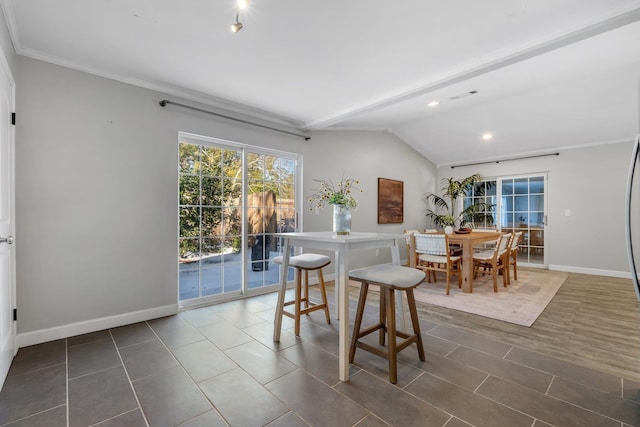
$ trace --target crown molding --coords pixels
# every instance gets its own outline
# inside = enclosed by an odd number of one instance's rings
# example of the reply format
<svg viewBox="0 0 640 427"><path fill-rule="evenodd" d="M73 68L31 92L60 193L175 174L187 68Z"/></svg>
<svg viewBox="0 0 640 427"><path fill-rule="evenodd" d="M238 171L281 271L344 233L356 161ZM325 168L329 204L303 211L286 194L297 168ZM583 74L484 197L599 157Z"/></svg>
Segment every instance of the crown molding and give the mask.
<svg viewBox="0 0 640 427"><path fill-rule="evenodd" d="M142 88L181 98L186 100L195 102L227 112L238 114L248 118L261 120L276 125L285 126L295 130L304 131L302 122L291 118L217 97L160 82L156 82L107 72L37 51L19 47L15 52L19 55L67 68Z"/></svg>

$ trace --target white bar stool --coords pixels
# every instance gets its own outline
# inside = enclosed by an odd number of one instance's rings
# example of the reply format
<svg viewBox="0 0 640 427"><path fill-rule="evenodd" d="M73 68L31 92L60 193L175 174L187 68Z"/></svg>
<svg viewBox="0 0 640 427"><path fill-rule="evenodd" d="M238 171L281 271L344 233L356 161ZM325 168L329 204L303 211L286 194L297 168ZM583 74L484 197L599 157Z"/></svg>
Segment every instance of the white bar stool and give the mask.
<svg viewBox="0 0 640 427"><path fill-rule="evenodd" d="M390 264L384 264L350 271L349 279L361 282L361 287L352 338L350 347L349 362L353 363L357 347L387 359L389 363L389 375L391 383L397 384L397 353L416 342L419 357L420 361L425 361L425 356L413 290L424 281L426 274L422 271L413 268ZM380 286L380 312L379 323L365 329L360 330L368 291L369 284ZM394 291L406 291L408 306L413 328L413 335L396 329L395 295ZM388 349L383 349L358 340L360 339L379 330L379 345L384 347L386 334L388 336ZM397 337L405 339L397 343Z"/></svg>
<svg viewBox="0 0 640 427"><path fill-rule="evenodd" d="M307 314L316 310L324 309L327 323L330 324L330 317L322 268L331 263L331 258L324 255L309 253L289 257L289 266L294 267L296 271L295 296L293 300L285 302L284 306L295 304L295 313L290 313L283 309L283 314L295 320L295 335L300 336L300 318L302 314ZM309 300L309 271L317 271L322 299L322 303L315 303ZM281 265L283 261L282 256L273 258L273 262ZM302 295L302 272L305 278L304 283L304 295ZM304 308L300 307L304 302ZM282 272L282 274L287 274L287 272Z"/></svg>

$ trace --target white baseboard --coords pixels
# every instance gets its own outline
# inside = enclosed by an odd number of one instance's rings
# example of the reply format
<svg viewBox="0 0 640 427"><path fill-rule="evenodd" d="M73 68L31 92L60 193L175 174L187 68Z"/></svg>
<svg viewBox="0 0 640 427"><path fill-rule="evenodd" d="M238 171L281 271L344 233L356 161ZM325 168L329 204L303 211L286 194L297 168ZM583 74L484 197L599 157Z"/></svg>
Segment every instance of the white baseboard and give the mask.
<svg viewBox="0 0 640 427"><path fill-rule="evenodd" d="M88 333L135 323L171 315L178 313L178 305L175 304L111 316L74 323L57 327L17 334L17 344L19 348Z"/></svg>
<svg viewBox="0 0 640 427"><path fill-rule="evenodd" d="M578 273L591 275L595 275L611 277L631 279L631 272L609 270L578 267L571 266L557 265L553 265L549 264L548 269L551 270Z"/></svg>

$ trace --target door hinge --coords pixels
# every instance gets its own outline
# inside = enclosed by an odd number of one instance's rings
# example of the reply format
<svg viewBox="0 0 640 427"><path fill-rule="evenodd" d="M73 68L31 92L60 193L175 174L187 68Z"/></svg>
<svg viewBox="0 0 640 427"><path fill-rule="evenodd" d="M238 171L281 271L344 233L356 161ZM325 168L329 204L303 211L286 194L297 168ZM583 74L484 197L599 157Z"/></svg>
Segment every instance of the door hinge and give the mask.
<svg viewBox="0 0 640 427"><path fill-rule="evenodd" d="M11 114L11 124L14 125L16 124L16 114L17 113L13 112Z"/></svg>
<svg viewBox="0 0 640 427"><path fill-rule="evenodd" d="M13 321L17 321L17 308L14 308L13 311Z"/></svg>

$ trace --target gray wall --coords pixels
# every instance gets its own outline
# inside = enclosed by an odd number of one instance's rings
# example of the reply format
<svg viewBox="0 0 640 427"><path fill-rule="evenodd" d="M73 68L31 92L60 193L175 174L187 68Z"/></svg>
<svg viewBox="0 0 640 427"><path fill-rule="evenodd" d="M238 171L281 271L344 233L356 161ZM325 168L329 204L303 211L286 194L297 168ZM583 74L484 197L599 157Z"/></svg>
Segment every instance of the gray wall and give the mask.
<svg viewBox="0 0 640 427"><path fill-rule="evenodd" d="M427 160L392 134L384 132L315 132L311 143L301 152L305 155L304 174L304 196L309 196L318 185L312 180L330 178L336 183L341 177L359 179L362 193L354 193L359 202L358 207L352 211L352 231L373 231L393 233L403 233L405 229L425 228L426 224L424 194L431 191L435 183L437 170L434 164ZM404 185L404 222L400 224L377 224L377 183L379 177L403 181ZM332 207L328 206L318 212L311 211L305 197L304 208L304 227L306 231L332 230ZM390 251L380 250L353 254L349 260L353 268L391 261ZM401 247L401 259L406 259L406 249ZM331 273L333 266L326 268Z"/></svg>
<svg viewBox="0 0 640 427"><path fill-rule="evenodd" d="M20 56L17 63L17 110L19 118L16 133L17 278L18 338L20 346L160 316L177 310L177 133L181 131L303 154L304 192L311 190L313 178L339 178L343 172L362 181L362 204L354 214L354 230L399 231L424 225L422 195L433 184L436 167L390 134L351 132L318 132L309 143L297 138L173 107L161 108L157 102L166 96L159 93ZM394 226L378 226L376 222L377 176L405 180L405 224ZM303 222L307 231L330 229L330 210L313 216L305 208Z"/></svg>
<svg viewBox="0 0 640 427"><path fill-rule="evenodd" d="M629 142L602 145L561 151L559 156L545 157L458 168L440 167L438 171L438 180L450 176L461 178L478 172L487 177L503 176L544 172L548 172L548 225L546 229L547 261L550 269L624 277L630 277L626 247L624 219L626 184L634 135L629 135ZM565 216L565 209L570 209L570 216Z"/></svg>

